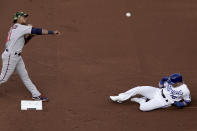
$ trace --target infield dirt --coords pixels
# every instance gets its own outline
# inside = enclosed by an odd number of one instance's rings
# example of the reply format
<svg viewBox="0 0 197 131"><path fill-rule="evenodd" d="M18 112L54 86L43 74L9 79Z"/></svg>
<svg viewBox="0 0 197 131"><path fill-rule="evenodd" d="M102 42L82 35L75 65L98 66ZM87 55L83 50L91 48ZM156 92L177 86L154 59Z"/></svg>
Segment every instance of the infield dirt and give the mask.
<svg viewBox="0 0 197 131"><path fill-rule="evenodd" d="M17 0L0 0L1 21L0 28L0 49L3 53L8 30L12 25L12 17L15 12L22 10L30 15L28 20L36 27L40 27L53 30L57 29L63 34L59 37L51 36L37 36L24 48L22 56L25 62L29 75L40 91L50 99L50 102L44 104L44 111L20 111L20 101L26 99L31 99L31 96L23 84L18 76L14 74L7 83L0 86L0 131L76 131L161 131L197 131L197 96L197 63L196 59L197 53L196 49L197 19L197 0L101 0ZM141 112L138 108L138 104L130 102L119 104L114 103L109 100L109 96L117 94L139 85L149 85L156 86L161 77L175 72L182 73L185 82L190 88L192 96L192 103L189 108L181 109L171 108L158 110L151 112ZM125 12L131 12L133 16L129 18L125 17Z"/></svg>

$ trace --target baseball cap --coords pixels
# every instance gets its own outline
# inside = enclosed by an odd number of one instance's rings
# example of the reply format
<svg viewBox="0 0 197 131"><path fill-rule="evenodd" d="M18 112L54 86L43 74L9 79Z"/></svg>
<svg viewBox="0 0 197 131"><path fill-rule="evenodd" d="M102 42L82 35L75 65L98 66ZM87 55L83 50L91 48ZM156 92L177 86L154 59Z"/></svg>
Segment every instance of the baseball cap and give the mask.
<svg viewBox="0 0 197 131"><path fill-rule="evenodd" d="M28 14L25 13L21 11L18 11L15 15L14 13L13 19L16 20L21 16L28 17Z"/></svg>

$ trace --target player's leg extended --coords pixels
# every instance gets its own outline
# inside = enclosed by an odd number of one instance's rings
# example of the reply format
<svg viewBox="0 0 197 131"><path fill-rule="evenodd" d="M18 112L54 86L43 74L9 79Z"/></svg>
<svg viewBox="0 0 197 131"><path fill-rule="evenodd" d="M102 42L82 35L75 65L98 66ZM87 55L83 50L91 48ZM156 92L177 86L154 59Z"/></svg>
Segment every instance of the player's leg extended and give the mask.
<svg viewBox="0 0 197 131"><path fill-rule="evenodd" d="M2 58L2 68L0 78L0 84L5 83L13 73L14 71L18 60L14 57L13 57L10 55L3 53Z"/></svg>
<svg viewBox="0 0 197 131"><path fill-rule="evenodd" d="M41 95L39 91L38 91L36 87L32 82L29 77L29 76L25 67L24 61L23 60L21 56L20 59L16 66L16 71L19 75L27 89L30 91L33 97L37 97Z"/></svg>
<svg viewBox="0 0 197 131"><path fill-rule="evenodd" d="M139 86L134 88L133 88L123 93L121 93L117 96L113 96L115 97L111 96L110 98L115 101L123 101L127 100L132 97L138 94L144 96L149 99L153 99L155 94L159 89L154 87L148 86Z"/></svg>

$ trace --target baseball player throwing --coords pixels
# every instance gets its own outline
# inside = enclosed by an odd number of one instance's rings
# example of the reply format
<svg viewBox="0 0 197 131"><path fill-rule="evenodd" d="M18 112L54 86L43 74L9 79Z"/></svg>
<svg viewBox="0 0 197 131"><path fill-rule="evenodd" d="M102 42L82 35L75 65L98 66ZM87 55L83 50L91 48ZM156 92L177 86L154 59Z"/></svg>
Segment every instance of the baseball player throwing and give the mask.
<svg viewBox="0 0 197 131"><path fill-rule="evenodd" d="M110 99L113 101L120 103L129 99L131 99L131 101L136 102L140 104L140 110L143 111L149 111L160 108L165 108L170 106L173 105L179 108L182 108L189 105L191 101L190 91L189 90L186 84L183 82L182 77L180 74L176 73L174 74L173 74L169 77L163 77L159 83L159 88L157 88L150 86L139 86L131 89L123 93L121 93L117 96L110 96ZM138 94L144 96L140 98L138 98L133 96L137 95ZM130 97L135 97L133 98Z"/></svg>
<svg viewBox="0 0 197 131"><path fill-rule="evenodd" d="M21 56L22 50L25 44L35 35L56 35L61 34L57 31L52 31L44 29L32 27L32 26L27 24L27 20L28 14L26 14L23 12L17 12L14 16L14 24L10 29L8 33L8 37L7 39L5 51L2 54L2 63L3 61L2 68L0 78L0 84L5 83L13 73L16 69L16 71L22 80L27 89L31 92L32 96L32 99L37 100L48 101L48 98L41 95L41 94L36 87L32 82L29 77L23 60Z"/></svg>

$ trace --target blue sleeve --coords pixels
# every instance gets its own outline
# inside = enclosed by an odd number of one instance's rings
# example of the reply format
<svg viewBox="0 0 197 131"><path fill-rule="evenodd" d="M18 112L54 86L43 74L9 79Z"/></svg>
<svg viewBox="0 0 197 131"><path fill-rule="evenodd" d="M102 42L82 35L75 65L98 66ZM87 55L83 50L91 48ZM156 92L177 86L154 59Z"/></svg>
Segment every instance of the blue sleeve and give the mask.
<svg viewBox="0 0 197 131"><path fill-rule="evenodd" d="M168 77L167 76L163 77L160 81L160 84L163 85L165 81L166 82L168 79Z"/></svg>
<svg viewBox="0 0 197 131"><path fill-rule="evenodd" d="M42 35L42 28L36 28L32 27L31 34Z"/></svg>

